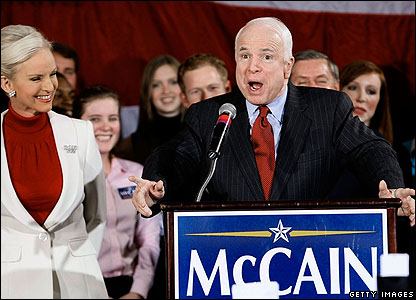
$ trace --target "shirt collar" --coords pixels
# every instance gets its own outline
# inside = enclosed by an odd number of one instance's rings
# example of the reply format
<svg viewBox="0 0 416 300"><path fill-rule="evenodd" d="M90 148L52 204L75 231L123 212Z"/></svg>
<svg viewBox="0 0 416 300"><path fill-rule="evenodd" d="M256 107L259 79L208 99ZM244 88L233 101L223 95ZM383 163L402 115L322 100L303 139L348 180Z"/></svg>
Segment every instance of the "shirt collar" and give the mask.
<svg viewBox="0 0 416 300"><path fill-rule="evenodd" d="M283 94L267 105L267 106L270 110L271 114L278 120L281 125L282 121L284 112L284 108L287 97L288 90L288 86L286 84ZM257 110L258 106L251 103L246 99L246 105L251 126L253 124L259 113Z"/></svg>
<svg viewBox="0 0 416 300"><path fill-rule="evenodd" d="M7 117L5 117L7 123L9 127L13 128L13 132L14 131L25 134L30 134L46 130L50 128L48 116L46 112L43 112L31 117L25 117L20 115L13 109L11 105L11 101L9 101L8 105L9 111L6 113Z"/></svg>
<svg viewBox="0 0 416 300"><path fill-rule="evenodd" d="M115 156L111 154L112 155L111 162L111 170L107 177L111 179L114 176L116 176L121 173L126 173L126 171L122 165L119 159Z"/></svg>

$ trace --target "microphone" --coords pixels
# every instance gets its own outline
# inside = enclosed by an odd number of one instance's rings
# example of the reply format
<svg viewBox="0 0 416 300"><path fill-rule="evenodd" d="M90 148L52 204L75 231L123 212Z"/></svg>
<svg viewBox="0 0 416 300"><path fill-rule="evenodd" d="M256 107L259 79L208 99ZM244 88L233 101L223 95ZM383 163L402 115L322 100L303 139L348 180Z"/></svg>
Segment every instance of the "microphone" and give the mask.
<svg viewBox="0 0 416 300"><path fill-rule="evenodd" d="M220 148L225 137L229 129L231 122L235 117L237 111L234 105L230 103L224 103L219 109L219 117L216 124L214 128L213 134L209 148L208 157L212 160L219 157L220 153Z"/></svg>
<svg viewBox="0 0 416 300"><path fill-rule="evenodd" d="M203 193L207 186L215 171L217 160L220 154L219 150L224 139L229 129L232 119L234 119L236 115L236 110L235 106L229 103L225 103L220 107L219 112L219 117L216 124L214 128L213 134L209 148L208 154L208 158L211 160L211 164L209 172L206 178L197 195L196 202L200 202Z"/></svg>

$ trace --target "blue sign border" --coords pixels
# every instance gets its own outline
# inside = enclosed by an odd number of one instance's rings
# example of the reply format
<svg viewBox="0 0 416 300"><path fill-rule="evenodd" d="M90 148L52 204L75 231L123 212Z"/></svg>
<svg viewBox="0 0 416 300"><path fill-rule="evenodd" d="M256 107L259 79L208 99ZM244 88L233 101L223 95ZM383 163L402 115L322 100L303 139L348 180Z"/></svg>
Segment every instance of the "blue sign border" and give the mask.
<svg viewBox="0 0 416 300"><path fill-rule="evenodd" d="M252 245L257 249L264 249L264 241L272 242L272 247L287 247L302 239L304 244L315 243L324 247L331 235L331 243L335 242L345 243L345 235L352 234L353 238L348 240L343 246L353 251L365 247L364 243L377 244L377 275L379 271L379 256L388 251L387 209L317 209L315 210L285 210L251 211L226 211L174 212L174 263L175 285L175 298L210 298L200 293L191 297L186 296L186 290L182 282L188 278L181 279L180 267L184 258L185 265L189 266L189 253L185 254L190 245L197 248L202 245L204 249L213 245L218 244L218 240L230 243L230 240L237 241L235 233L243 234L244 239L250 239ZM300 295L282 295L281 298L326 298L321 295L315 295L308 289L302 287ZM341 291L339 295L327 294L331 298L350 298L341 285ZM318 261L322 261L319 256L320 252L314 249ZM372 258L364 258L362 253L358 259L365 261ZM325 232L323 241L319 235L321 231ZM221 297L217 294L214 298L231 298L231 296ZM217 252L211 249L212 255L216 258ZM227 252L232 253L233 249L228 248ZM263 221L271 226L264 226ZM368 235L370 231L377 234ZM258 227L252 228L254 223ZM290 249L295 251L297 247ZM252 281L244 278L247 282ZM341 284L346 285L344 280ZM341 234L342 231L349 232ZM364 288L361 283L360 288Z"/></svg>

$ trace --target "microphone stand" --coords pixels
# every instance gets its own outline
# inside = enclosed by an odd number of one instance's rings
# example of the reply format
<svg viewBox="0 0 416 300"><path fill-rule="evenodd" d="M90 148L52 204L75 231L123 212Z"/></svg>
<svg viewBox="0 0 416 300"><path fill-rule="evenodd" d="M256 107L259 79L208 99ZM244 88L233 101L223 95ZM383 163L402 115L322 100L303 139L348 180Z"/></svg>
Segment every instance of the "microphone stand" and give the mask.
<svg viewBox="0 0 416 300"><path fill-rule="evenodd" d="M235 106L229 103L225 103L220 107L219 112L219 117L216 125L214 128L213 136L209 148L208 157L211 161L210 169L208 174L205 180L198 193L197 197L195 201L200 203L202 195L212 177L215 170L216 164L218 159L220 155L220 148L225 137L227 133L227 130L230 125L231 121L236 115L236 110Z"/></svg>
<svg viewBox="0 0 416 300"><path fill-rule="evenodd" d="M196 199L196 202L200 202L202 195L207 185L212 177L215 170L216 165L219 155L215 155L212 159L210 156L211 160L211 164L209 172L203 184L200 189Z"/></svg>

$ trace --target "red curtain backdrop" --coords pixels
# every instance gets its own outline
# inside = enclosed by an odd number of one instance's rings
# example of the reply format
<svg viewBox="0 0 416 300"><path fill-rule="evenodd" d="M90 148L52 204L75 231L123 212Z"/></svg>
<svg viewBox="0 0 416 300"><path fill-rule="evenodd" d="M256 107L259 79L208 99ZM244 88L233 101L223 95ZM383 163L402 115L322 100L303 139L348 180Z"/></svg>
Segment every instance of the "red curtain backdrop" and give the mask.
<svg viewBox="0 0 416 300"><path fill-rule="evenodd" d="M311 12L230 5L208 1L204 2L180 1L175 2L163 1L1 1L1 26L13 24L22 24L34 26L46 35L49 40L68 44L76 50L80 57L80 87L104 83L119 93L122 105L138 105L141 76L146 63L157 55L170 54L182 62L186 57L199 52L214 54L223 59L228 67L230 80L235 85L234 39L238 30L250 19L263 16L273 16L282 20L292 32L294 43L293 53L301 50L311 48L324 52L337 63L340 69L353 60L368 59L382 67L386 72L393 96L392 103L393 117L400 118L399 113L409 111L409 107L414 108L415 76L415 18L414 11L406 15L363 14L353 13Z"/></svg>

